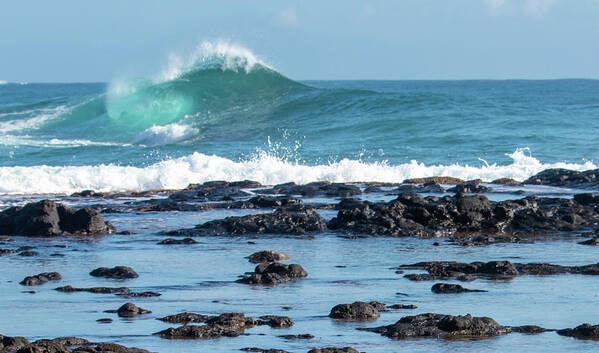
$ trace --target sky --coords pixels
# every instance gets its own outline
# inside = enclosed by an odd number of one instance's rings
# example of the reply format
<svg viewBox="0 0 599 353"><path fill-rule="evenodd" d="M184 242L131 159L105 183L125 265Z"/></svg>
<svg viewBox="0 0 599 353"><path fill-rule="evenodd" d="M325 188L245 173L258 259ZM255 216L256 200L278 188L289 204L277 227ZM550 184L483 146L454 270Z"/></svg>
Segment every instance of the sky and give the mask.
<svg viewBox="0 0 599 353"><path fill-rule="evenodd" d="M205 41L223 41L243 46L285 75L297 80L318 79L504 79L599 78L599 0L416 0L360 1L356 0L300 1L268 0L255 1L111 0L95 1L67 0L45 1L18 0L0 2L0 80L22 82L72 82L109 81L122 76L144 77L160 71L172 53L183 55Z"/></svg>

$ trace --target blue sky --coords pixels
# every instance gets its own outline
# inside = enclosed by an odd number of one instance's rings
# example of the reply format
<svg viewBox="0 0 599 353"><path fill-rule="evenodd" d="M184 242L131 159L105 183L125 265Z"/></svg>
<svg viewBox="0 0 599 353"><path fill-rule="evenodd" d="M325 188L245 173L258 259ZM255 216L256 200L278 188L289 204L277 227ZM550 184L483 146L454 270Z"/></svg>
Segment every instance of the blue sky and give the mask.
<svg viewBox="0 0 599 353"><path fill-rule="evenodd" d="M149 1L102 0L94 2L77 0L37 1L3 1L0 6L0 80L37 82L48 81L107 81L123 75L144 76L154 73L164 66L170 54L190 52L202 41L226 41L242 45L289 77L296 79L414 79L599 78L599 0L416 0L360 1L354 0L304 1Z"/></svg>

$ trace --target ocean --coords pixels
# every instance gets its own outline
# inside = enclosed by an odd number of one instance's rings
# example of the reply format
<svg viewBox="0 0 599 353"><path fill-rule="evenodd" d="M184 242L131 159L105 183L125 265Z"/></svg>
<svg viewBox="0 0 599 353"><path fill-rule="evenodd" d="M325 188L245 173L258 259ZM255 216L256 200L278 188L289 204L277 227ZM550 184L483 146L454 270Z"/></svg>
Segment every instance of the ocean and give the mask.
<svg viewBox="0 0 599 353"><path fill-rule="evenodd" d="M288 182L305 183L320 180L340 182L400 182L407 178L441 175L489 181L504 177L522 180L546 168L559 167L580 170L596 168L595 161L599 160L599 149L593 148L599 141L599 80L371 81L294 81L255 57L253 53L233 47L210 46L188 60L179 60L151 78L115 80L109 83L5 83L0 85L0 194L69 193L86 189L106 191L184 188L187 184L215 180L254 180L268 185Z"/></svg>
<svg viewBox="0 0 599 353"><path fill-rule="evenodd" d="M198 236L194 245L159 245L167 232L233 216L273 212L273 208L220 207L234 204L230 199L171 199L167 190L215 180L231 181L252 180L267 185L323 181L355 183L361 192L353 197L372 202L390 201L398 197L397 185L374 182L400 183L408 177L449 176L465 180L482 179L486 197L492 202L528 197L572 199L575 194L598 190L540 185L502 185L489 183L502 177L522 181L547 168L564 168L581 171L596 168L599 160L599 80L349 81L294 81L244 48L207 44L188 58L173 60L167 68L145 78L119 78L106 83L0 83L0 211L47 198L73 208L93 207L116 228L117 233L100 236L60 236L45 238L12 235L0 236L0 335L26 337L31 340L70 336L143 348L153 352L236 352L245 347L277 348L290 352L305 352L314 347L352 347L361 352L596 352L598 343L561 336L552 331L534 335L515 333L487 339L440 340L431 338L396 340L358 329L393 324L403 317L424 313L487 316L506 326L537 325L550 329L573 328L585 322L598 325L597 276L579 274L529 275L498 279L486 275L467 283L450 278L442 281L488 292L437 294L430 291L434 281L409 281L397 267L426 261L549 263L565 266L587 265L597 262L597 247L580 245L595 228L526 238L522 240L465 246L448 238L369 236L331 229L305 234L249 234L229 236ZM296 323L290 328L253 327L237 337L170 341L152 333L176 326L156 319L185 311L211 315L238 311L255 318L265 315L287 315ZM258 250L282 251L307 271L308 277L274 286L246 285L235 280L255 267L245 258ZM412 305L418 308L383 311L374 322L345 322L327 317L334 305L359 301ZM343 195L313 195L291 195L329 221L336 216ZM53 289L67 284L76 287L129 287L133 292L154 291L161 296L126 298L112 294L64 293ZM126 280L91 277L90 270L118 265L131 266L140 277ZM52 271L60 272L62 280L29 288L18 284L24 277ZM127 319L108 312L129 301L152 312ZM241 203L261 192L253 187L232 197ZM423 191L421 195L451 198L450 184L440 191ZM281 335L313 334L313 339L288 339ZM86 189L108 194L74 195ZM171 204L188 207L191 211L167 208ZM159 190L163 192L137 194L127 191ZM162 205L166 208L144 208L147 202ZM34 256L19 256L18 252L31 250ZM420 274L421 270L405 269L405 274Z"/></svg>

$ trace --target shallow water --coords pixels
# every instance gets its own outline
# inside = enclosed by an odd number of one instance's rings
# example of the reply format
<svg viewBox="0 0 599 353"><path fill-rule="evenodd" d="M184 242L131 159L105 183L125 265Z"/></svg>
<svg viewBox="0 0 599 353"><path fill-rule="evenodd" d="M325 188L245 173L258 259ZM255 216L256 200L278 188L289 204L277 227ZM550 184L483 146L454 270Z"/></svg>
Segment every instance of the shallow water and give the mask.
<svg viewBox="0 0 599 353"><path fill-rule="evenodd" d="M188 227L213 219L270 210L212 210L205 212L162 212L106 214L105 218L114 224L118 231L129 230L137 233L130 235L110 235L89 239L58 238L44 239L13 237L14 241L1 244L2 249L33 245L40 255L36 257L0 256L0 265L4 270L0 282L0 334L25 336L31 339L77 336L96 341L111 341L128 346L135 346L157 352L232 352L244 347L280 348L291 352L304 352L313 347L330 346L351 346L365 352L498 352L519 351L534 352L559 351L597 352L599 343L563 337L551 332L535 335L515 333L485 340L456 342L431 339L394 341L375 333L359 331L355 328L391 324L404 316L430 312L493 317L501 325L534 325L560 329L588 322L596 324L599 309L596 305L598 280L595 276L572 275L540 276L519 276L510 281L478 280L461 284L467 288L488 290L488 293L435 294L430 291L433 281L412 282L395 273L395 267L420 261L444 260L461 262L503 260L515 262L547 262L564 265L583 265L597 262L597 248L576 244L582 239L577 233L561 239L539 240L530 244L501 244L473 247L460 247L438 239L374 237L347 239L338 233L328 232L306 236L271 235L224 237L198 237L199 245L155 245L165 237L159 231ZM282 315L291 317L296 325L287 329L274 329L264 326L248 329L244 336L211 340L167 340L151 334L173 325L155 319L183 311L213 314L227 312L244 312L247 316ZM261 249L272 249L291 255L290 263L299 263L307 270L309 277L273 287L254 286L233 282L242 274L255 268L245 257ZM378 301L388 304L416 304L418 309L383 311L377 322L351 323L332 320L327 316L333 305L358 301ZM129 299L110 294L62 293L52 289L67 284L77 287L107 286L114 287L126 286L135 291L154 291L162 293L160 297ZM94 278L88 274L94 267L131 266L140 274L138 279L123 280ZM25 287L17 284L26 276L54 270L62 274L63 280L34 287ZM125 319L102 311L117 308L128 301L149 310L151 314ZM57 197L73 206L95 203L118 203L123 201ZM316 337L310 340L284 340L277 335L311 333ZM113 318L112 324L100 324L95 321L100 318ZM540 193L543 188L526 187L525 193ZM367 197L376 200L387 197L383 194L375 194ZM330 218L336 211L324 210L321 214ZM27 197L11 203L21 203L31 198ZM553 194L555 190L546 187L545 192ZM504 194L498 193L488 197L499 198ZM24 293L33 289L35 294ZM51 256L57 253L65 257Z"/></svg>

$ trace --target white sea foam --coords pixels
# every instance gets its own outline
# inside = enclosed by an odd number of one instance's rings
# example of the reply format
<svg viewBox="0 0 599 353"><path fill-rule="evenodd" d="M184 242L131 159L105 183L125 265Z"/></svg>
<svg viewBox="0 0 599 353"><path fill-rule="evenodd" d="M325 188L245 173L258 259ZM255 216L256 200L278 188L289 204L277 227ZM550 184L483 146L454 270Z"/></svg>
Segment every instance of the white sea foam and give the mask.
<svg viewBox="0 0 599 353"><path fill-rule="evenodd" d="M128 147L133 145L127 144L111 142L93 141L85 139L59 139L53 138L48 140L30 136L24 136L2 135L0 138L0 145L9 146L31 146L35 147L58 148L87 147L85 146L117 146Z"/></svg>
<svg viewBox="0 0 599 353"><path fill-rule="evenodd" d="M71 109L65 105L61 105L53 108L48 108L11 113L4 113L1 117L12 115L16 115L16 119L4 121L0 122L0 133L4 133L29 129L37 129L44 123L57 117ZM30 118L23 118L22 114L30 114L34 116Z"/></svg>
<svg viewBox="0 0 599 353"><path fill-rule="evenodd" d="M143 131L137 135L133 141L133 144L139 144L149 146L156 146L176 143L185 141L198 135L199 130L188 126L175 123L173 123L163 126L159 126L155 125Z"/></svg>
<svg viewBox="0 0 599 353"><path fill-rule="evenodd" d="M158 78L159 81L165 81L172 80L197 67L216 66L222 70L230 70L235 71L244 70L246 73L251 71L258 64L264 67L273 68L259 59L248 49L240 45L222 41L215 42L203 41L190 55L184 56L177 54L170 54L167 67Z"/></svg>
<svg viewBox="0 0 599 353"><path fill-rule="evenodd" d="M231 181L248 179L271 185L286 182L304 183L322 180L337 182L379 181L384 182L401 182L407 178L434 176L450 176L465 179L482 179L488 181L504 177L523 180L547 168L566 168L576 170L584 170L598 168L591 161L579 164L569 163L557 163L545 164L526 154L521 149L509 155L513 162L508 165L498 165L494 164L475 166L453 164L449 165L427 165L415 161L398 165L390 165L386 163L367 163L356 160L345 159L334 163L312 166L288 162L264 153L254 158L238 162L217 156L198 153L157 163L144 168L111 165L55 167L47 166L21 167L0 167L0 193L6 194L69 193L86 189L101 191L111 191L184 188L191 183L199 183L212 180L224 180Z"/></svg>

